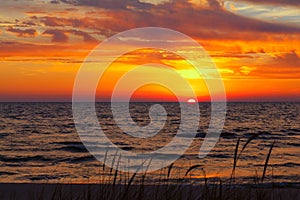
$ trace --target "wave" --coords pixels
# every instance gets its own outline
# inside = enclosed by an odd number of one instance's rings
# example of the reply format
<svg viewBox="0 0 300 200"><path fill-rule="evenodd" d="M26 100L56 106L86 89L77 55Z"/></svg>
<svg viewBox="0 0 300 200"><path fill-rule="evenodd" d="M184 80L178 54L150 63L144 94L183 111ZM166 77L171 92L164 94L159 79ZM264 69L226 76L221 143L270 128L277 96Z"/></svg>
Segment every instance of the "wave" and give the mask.
<svg viewBox="0 0 300 200"><path fill-rule="evenodd" d="M43 162L48 161L53 161L53 159L47 158L43 156L37 155L39 156L25 156L27 157L21 156L12 157L2 156L0 154L0 161L7 162L26 162L39 161Z"/></svg>
<svg viewBox="0 0 300 200"><path fill-rule="evenodd" d="M76 158L69 159L68 163L69 162L70 163L77 163L88 162L92 162L96 161L96 158L94 156L90 155L86 156L84 156Z"/></svg>
<svg viewBox="0 0 300 200"><path fill-rule="evenodd" d="M14 175L18 173L12 172L8 172L0 171L0 176L7 175Z"/></svg>
<svg viewBox="0 0 300 200"><path fill-rule="evenodd" d="M83 146L67 146L54 149L56 150L69 152L76 153L85 153L89 151L82 145Z"/></svg>
<svg viewBox="0 0 300 200"><path fill-rule="evenodd" d="M285 163L281 163L271 164L272 167L295 167L298 166L296 167L300 166L300 163L291 162L287 162ZM257 164L253 166L262 167L265 165L261 164Z"/></svg>

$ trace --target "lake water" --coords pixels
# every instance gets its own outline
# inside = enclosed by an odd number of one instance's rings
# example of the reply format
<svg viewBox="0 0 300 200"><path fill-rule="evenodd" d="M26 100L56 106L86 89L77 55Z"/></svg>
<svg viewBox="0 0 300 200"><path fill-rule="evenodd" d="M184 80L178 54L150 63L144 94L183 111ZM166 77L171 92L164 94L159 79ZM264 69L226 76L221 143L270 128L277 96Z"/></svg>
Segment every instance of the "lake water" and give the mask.
<svg viewBox="0 0 300 200"><path fill-rule="evenodd" d="M230 176L233 164L233 159L236 142L240 138L240 149L252 135L259 134L259 136L250 142L237 163L236 176L241 182L252 182L256 177L261 177L267 155L271 145L275 140L275 145L271 154L265 182L298 182L300 177L300 103L228 103L226 121L222 134L213 150L203 159L198 159L198 153L210 120L210 103L200 103L201 116L197 135L189 149L175 162L171 172L170 179L176 180L184 175L188 168L194 165L201 165L207 177L212 179L219 177L226 179ZM81 142L74 125L71 103L0 103L0 182L10 183L31 182L45 182L77 183L96 182L110 179L113 175L109 169L103 168L103 164L97 160L89 153ZM158 149L169 143L176 133L180 123L180 110L178 103L162 103L168 113L168 117L164 127L157 136L142 140L126 140L126 134L116 126L108 103L96 103L97 114L100 125L108 137L123 150L137 152ZM151 103L130 103L130 112L133 119L140 126L148 124L150 119L147 113ZM147 174L146 182L152 182L160 181L169 172L167 168ZM197 168L188 175L191 181L203 180L204 176L203 171Z"/></svg>

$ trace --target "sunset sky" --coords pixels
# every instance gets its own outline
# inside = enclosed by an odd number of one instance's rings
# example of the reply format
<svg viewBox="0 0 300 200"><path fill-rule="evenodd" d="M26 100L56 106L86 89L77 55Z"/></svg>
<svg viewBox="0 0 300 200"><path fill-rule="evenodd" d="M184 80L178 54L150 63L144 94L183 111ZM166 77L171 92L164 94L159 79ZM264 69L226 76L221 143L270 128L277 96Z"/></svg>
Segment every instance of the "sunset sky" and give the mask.
<svg viewBox="0 0 300 200"><path fill-rule="evenodd" d="M255 0L236 1L208 0L43 0L2 0L0 10L0 101L70 101L72 97L72 90L77 71L87 55L99 42L115 34L129 29L141 27L160 27L167 28L182 32L199 42L208 52L222 76L229 101L300 101L300 1L294 0L267 0L263 1ZM171 65L177 65L176 69L180 70L181 60L168 53L150 52L141 63L166 61ZM134 52L126 58L121 58L111 67L112 74L120 74L123 68L118 71L118 66L127 66L139 64L141 52ZM193 73L187 70L181 70L181 75L196 85L201 84L201 80L193 80ZM147 99L151 96L161 96L163 92L152 87L144 90L156 90L156 93L143 93L138 97ZM207 100L205 91L199 90L200 99ZM112 85L108 86L102 90L109 91Z"/></svg>

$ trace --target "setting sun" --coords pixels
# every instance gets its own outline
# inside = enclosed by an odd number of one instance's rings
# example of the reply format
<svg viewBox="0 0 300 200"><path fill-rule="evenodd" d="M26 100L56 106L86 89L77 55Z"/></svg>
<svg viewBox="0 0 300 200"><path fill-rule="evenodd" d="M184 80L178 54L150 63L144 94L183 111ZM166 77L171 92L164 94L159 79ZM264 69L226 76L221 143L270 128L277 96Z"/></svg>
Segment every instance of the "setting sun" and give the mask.
<svg viewBox="0 0 300 200"><path fill-rule="evenodd" d="M194 99L188 99L187 103L192 104L196 103L196 100Z"/></svg>

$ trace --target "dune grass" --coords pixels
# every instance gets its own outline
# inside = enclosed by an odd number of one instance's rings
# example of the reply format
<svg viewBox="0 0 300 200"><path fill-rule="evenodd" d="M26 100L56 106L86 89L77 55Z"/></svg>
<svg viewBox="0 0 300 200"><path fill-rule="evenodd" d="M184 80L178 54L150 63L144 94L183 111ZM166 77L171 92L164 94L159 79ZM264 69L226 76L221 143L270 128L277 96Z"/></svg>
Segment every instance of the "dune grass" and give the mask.
<svg viewBox="0 0 300 200"><path fill-rule="evenodd" d="M148 184L145 179L148 173L139 173L138 169L133 175L128 172L122 172L118 170L120 159L116 156L113 160L116 169L106 167L104 162L102 169L104 177L104 172L109 173L108 180L101 176L98 184L65 184L60 183L56 184L40 184L37 190L22 199L45 199L58 200L62 199L67 200L91 200L104 199L113 200L122 199L126 200L141 199L145 199L158 200L163 199L167 200L180 199L227 200L250 199L299 199L299 190L285 189L269 186L263 184L266 177L270 158L273 149L275 145L275 141L270 145L261 175L257 171L257 176L253 184L241 188L241 184L237 182L235 172L237 169L237 164L247 146L253 140L260 135L252 135L245 143L239 152L241 141L242 140L238 139L234 150L232 172L229 180L215 179L209 179L206 174L204 166L199 164L190 166L181 178L178 169L174 169L174 163L166 168L161 170L160 177L157 182ZM201 173L203 177L204 183L193 180L189 175L193 172ZM12 194L9 199L19 199L16 194Z"/></svg>

